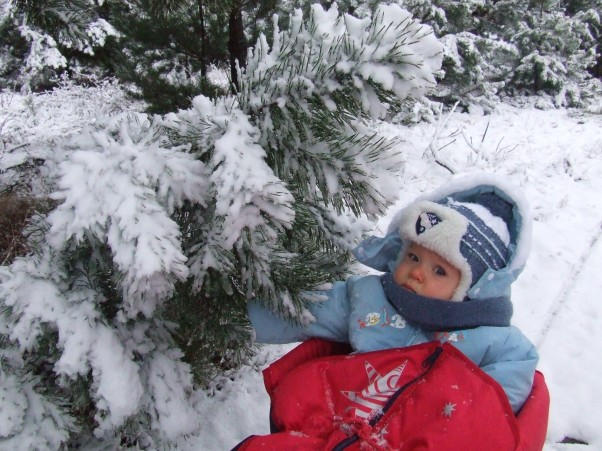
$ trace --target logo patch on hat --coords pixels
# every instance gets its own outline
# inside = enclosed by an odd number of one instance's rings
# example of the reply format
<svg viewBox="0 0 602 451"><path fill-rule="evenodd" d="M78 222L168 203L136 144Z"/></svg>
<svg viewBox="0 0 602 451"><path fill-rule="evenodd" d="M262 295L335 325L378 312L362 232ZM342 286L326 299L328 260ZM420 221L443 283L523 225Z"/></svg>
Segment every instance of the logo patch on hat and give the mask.
<svg viewBox="0 0 602 451"><path fill-rule="evenodd" d="M420 235L426 231L442 221L440 217L434 213L430 212L422 212L419 216L416 222L416 235Z"/></svg>

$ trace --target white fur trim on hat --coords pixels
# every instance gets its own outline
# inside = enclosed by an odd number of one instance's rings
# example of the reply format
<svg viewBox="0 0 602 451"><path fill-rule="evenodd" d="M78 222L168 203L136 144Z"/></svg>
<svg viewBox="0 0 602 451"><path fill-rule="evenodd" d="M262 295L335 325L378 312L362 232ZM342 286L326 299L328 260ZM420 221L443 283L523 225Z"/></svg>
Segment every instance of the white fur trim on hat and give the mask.
<svg viewBox="0 0 602 451"><path fill-rule="evenodd" d="M462 301L471 286L472 280L472 274L471 267L460 251L460 243L468 228L469 223L466 217L454 210L443 205L428 201L417 201L405 208L399 225L399 229L403 244L402 252L404 255L410 243L416 243L438 254L460 271L461 275L459 284L450 300L455 301ZM435 220L427 214L433 213L439 218Z"/></svg>

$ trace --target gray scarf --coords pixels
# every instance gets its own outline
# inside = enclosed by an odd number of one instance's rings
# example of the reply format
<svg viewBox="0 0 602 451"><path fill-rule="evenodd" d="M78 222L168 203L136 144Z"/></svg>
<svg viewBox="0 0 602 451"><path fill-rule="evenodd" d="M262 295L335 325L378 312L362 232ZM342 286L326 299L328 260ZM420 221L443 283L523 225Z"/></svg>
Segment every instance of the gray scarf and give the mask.
<svg viewBox="0 0 602 451"><path fill-rule="evenodd" d="M433 330L440 331L473 328L480 326L509 326L513 311L510 299L506 296L475 300L466 299L461 302L447 301L421 296L403 288L394 282L392 273L386 273L381 276L382 286L389 303L407 320L426 330Z"/></svg>

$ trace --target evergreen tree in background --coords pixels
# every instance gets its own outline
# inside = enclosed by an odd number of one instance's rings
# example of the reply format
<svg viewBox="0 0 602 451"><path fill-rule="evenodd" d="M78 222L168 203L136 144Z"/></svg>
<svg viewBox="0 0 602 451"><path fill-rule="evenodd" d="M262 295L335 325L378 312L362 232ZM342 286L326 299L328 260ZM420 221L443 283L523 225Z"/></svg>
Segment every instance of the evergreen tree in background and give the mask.
<svg viewBox="0 0 602 451"><path fill-rule="evenodd" d="M556 103L562 105L580 105L585 96L594 94L582 89L586 84L588 77L588 70L596 64L596 40L588 23L582 20L582 12L572 17L566 15L559 5L547 5L542 1L541 9L533 11L520 25L514 37L514 41L521 57L518 65L509 78L509 84L514 89L526 89L536 92L543 91L556 97Z"/></svg>
<svg viewBox="0 0 602 451"><path fill-rule="evenodd" d="M118 36L118 32L103 16L106 7L93 0L14 0L0 4L0 61L5 64L0 64L0 88L8 87L19 89L39 90L47 88L55 84L58 75L65 74L75 77L102 76L107 74L104 57L101 49L110 41Z"/></svg>
<svg viewBox="0 0 602 451"><path fill-rule="evenodd" d="M228 50L228 27L227 2L205 1L194 1L172 2L147 1L123 3L113 1L111 10L115 26L125 37L119 41L120 51L115 56L114 62L115 74L123 82L132 87L131 93L149 103L149 112L165 113L180 108L188 108L192 98L201 92L214 97L220 94L218 86L213 86L207 76L207 70L210 65L225 67Z"/></svg>
<svg viewBox="0 0 602 451"><path fill-rule="evenodd" d="M271 33L271 14L280 13L284 24L289 13L296 7L309 12L310 0L265 1L255 0L187 0L183 1L135 0L41 0L36 2L16 1L0 9L0 86L44 89L53 86L58 75L84 80L113 75L131 87L131 94L148 102L148 112L163 113L189 107L191 99L200 93L215 98L228 90L238 90L237 65L244 69L248 45L262 32ZM580 106L601 92L599 80L602 60L600 47L602 0L499 0L495 1L451 0L389 0L408 10L419 20L430 25L445 45L444 74L434 100L451 105L459 100L465 105L476 103L491 107L499 98L525 95L544 95L554 105ZM338 2L339 10L361 18L371 16L379 2L373 0L342 0ZM215 83L208 73L214 66L229 73L227 84ZM321 0L321 4L327 8L333 1Z"/></svg>
<svg viewBox="0 0 602 451"><path fill-rule="evenodd" d="M397 175L401 162L393 143L374 134L369 122L409 96L417 97L435 85L435 76L441 65L441 46L429 29L396 5L380 6L371 17L361 19L315 5L307 17L295 10L282 30L274 20L271 43L262 34L247 59L236 93L195 97L190 108L162 116L142 114L116 117L103 127L86 130L55 151L47 166L59 205L47 215L35 218L28 230L30 247L36 251L0 269L0 391L3 403L0 434L1 447L56 449L62 446L92 448L96 439L107 447L165 447L182 435L199 431L201 417L194 407L195 395L208 376L243 362L253 344L245 315L246 300L258 298L297 321L307 321L303 301L315 302L306 291L346 274L349 250L370 226L366 219L382 214L398 193Z"/></svg>
<svg viewBox="0 0 602 451"><path fill-rule="evenodd" d="M577 2L554 0L507 0L476 2L469 0L397 0L398 4L412 12L417 19L430 24L445 46L444 68L445 74L439 85L437 99L451 104L459 100L465 104L478 103L491 106L502 96L517 96L521 94L548 94L555 105L579 106L584 104L601 90L599 82L591 78L600 55L600 18L602 14L602 2L598 0Z"/></svg>
<svg viewBox="0 0 602 451"><path fill-rule="evenodd" d="M151 112L165 112L189 107L191 99L200 92L215 97L224 87L213 85L207 75L209 66L226 67L231 65L230 87L236 87L235 72L237 63L243 67L249 44L272 22L267 18L281 9L275 1L245 0L199 0L177 1L137 0L41 0L37 1L17 1L0 5L0 56L3 66L0 72L0 85L14 89L42 90L55 86L60 77L68 76L73 79L87 82L108 76L115 76L131 87L131 94L147 101Z"/></svg>

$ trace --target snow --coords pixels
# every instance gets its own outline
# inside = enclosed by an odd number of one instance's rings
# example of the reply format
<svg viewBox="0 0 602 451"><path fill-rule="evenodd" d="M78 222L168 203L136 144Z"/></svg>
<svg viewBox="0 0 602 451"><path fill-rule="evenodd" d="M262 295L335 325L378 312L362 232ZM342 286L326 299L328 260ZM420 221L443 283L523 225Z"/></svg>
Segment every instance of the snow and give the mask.
<svg viewBox="0 0 602 451"><path fill-rule="evenodd" d="M59 68L67 66L67 59L58 51L56 41L50 36L42 34L30 28L26 24L20 27L21 34L26 40L30 42L31 46L30 52L26 61L26 67L33 71L41 70L45 67Z"/></svg>
<svg viewBox="0 0 602 451"><path fill-rule="evenodd" d="M521 107L501 105L489 116L476 109L468 113L455 112L436 123L424 123L408 126L377 122L372 126L385 136L401 136L399 147L405 161L398 178L402 186L399 203L375 224L375 234L383 235L394 213L402 206L446 182L450 176L449 172L433 160L433 148L441 161L475 175L487 171L501 175L521 190L530 203L534 218L531 252L525 270L514 285L513 296L515 311L513 321L536 345L542 357L538 368L545 375L552 399L545 450L602 449L602 431L599 426L602 419L602 365L597 348L602 338L600 293L602 289L602 280L597 273L602 267L602 142L602 116L573 110L541 110L526 102ZM243 368L213 382L207 389L196 393L195 412L202 419L195 433L177 441L177 450L228 450L250 434L269 433L269 400L262 385L261 370L295 345L266 346ZM43 123L31 129L27 120L17 121L23 110L8 107L0 112L0 123L10 116L11 128L5 128L3 138L19 138L0 150L0 168L7 169L12 152L21 152L20 143L50 142L66 130L80 128L84 120L94 123L93 113L82 117L73 99L50 115L43 115L45 105L38 96L36 114L44 117ZM198 423L184 409L180 394L171 392L158 379L155 383L155 395L170 398L171 412L159 418L166 430L189 430ZM127 402L142 395L136 390L127 391L129 375L123 375L123 381L113 380L118 386L98 386L98 395L105 397L116 418L128 413ZM0 411L0 437L18 428L24 411L24 397L5 398ZM110 338L94 349L95 369L103 372L108 365L118 365ZM575 438L590 445L559 444L565 437ZM99 100L88 100L90 111L100 111ZM167 368L159 353L152 365ZM30 407L36 395L27 391ZM12 105L22 105L18 96ZM185 198L187 194L179 193L176 198ZM177 377L187 378L185 371ZM32 431L31 440L38 439Z"/></svg>
<svg viewBox="0 0 602 451"><path fill-rule="evenodd" d="M224 217L223 234L227 238L224 243L224 249L231 249L246 227L256 227L265 221L259 211L267 212L284 227L289 228L294 218L293 197L284 184L274 174L265 161L265 150L257 143L261 132L250 124L246 115L233 112L224 135L215 141L214 161L213 166L217 168L210 177L211 181L223 193L216 203L216 213Z"/></svg>

